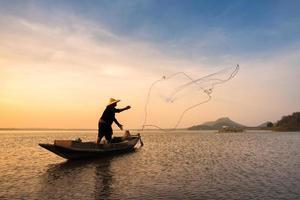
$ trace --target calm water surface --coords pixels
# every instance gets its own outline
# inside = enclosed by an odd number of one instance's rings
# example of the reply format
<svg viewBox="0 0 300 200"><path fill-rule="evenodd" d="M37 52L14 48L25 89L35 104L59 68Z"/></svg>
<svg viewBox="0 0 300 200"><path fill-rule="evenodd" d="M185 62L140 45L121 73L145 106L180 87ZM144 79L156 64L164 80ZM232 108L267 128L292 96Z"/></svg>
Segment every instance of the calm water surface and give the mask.
<svg viewBox="0 0 300 200"><path fill-rule="evenodd" d="M0 199L110 199L232 199L276 199L300 199L300 133L249 132L245 133L223 133L184 131L171 133L149 132L143 132L142 136L145 146L130 154L94 160L69 162L39 147L37 143L52 143L54 139L74 139L79 136L84 140L94 140L97 132L67 131L0 131Z"/></svg>

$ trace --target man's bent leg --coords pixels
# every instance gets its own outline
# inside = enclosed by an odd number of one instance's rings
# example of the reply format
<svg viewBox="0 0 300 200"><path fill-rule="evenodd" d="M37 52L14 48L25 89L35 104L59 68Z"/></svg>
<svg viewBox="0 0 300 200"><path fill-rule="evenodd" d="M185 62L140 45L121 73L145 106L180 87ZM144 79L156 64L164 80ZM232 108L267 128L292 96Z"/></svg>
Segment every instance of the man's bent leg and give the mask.
<svg viewBox="0 0 300 200"><path fill-rule="evenodd" d="M101 140L102 139L104 135L101 133L100 132L98 129L98 135L97 142L95 143L100 144Z"/></svg>
<svg viewBox="0 0 300 200"><path fill-rule="evenodd" d="M108 133L106 135L105 133L105 138L107 141L107 143L111 143L112 135L113 134Z"/></svg>

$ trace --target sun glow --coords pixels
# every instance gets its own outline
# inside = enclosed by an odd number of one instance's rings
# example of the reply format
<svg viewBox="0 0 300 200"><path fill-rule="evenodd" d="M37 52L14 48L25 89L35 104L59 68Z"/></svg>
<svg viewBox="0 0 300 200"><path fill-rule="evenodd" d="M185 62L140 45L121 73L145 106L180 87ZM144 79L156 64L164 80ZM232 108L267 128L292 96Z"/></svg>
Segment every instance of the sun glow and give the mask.
<svg viewBox="0 0 300 200"><path fill-rule="evenodd" d="M293 96L291 100L288 94L292 93L291 89L298 83L299 68L295 69L300 53L296 50L289 50L267 57L249 60L241 57L228 57L224 58L221 65L216 66L215 62L207 63L206 58L199 54L199 60L190 58L190 55L180 56L166 52L164 48L157 44L114 33L104 26L75 16L60 13L51 21L9 16L4 15L0 23L0 127L92 128L96 128L98 119L110 97L122 99L119 106L131 105L132 109L119 115L120 120L124 121L125 127L141 128L147 92L151 83L164 75L172 74L179 71L183 71L196 77L200 77L218 70L226 64L240 63L242 67L238 77L221 89L216 89L215 96L211 102L188 113L182 122L181 128L202 122L225 116L239 119L247 124L255 124L263 121L275 119L285 113L293 112L298 105L294 100L299 98L298 93ZM166 117L161 123L167 126L170 118ZM153 111L159 116L162 109L158 107ZM256 116L256 111L264 111L260 118ZM282 92L271 92L274 87L278 88Z"/></svg>

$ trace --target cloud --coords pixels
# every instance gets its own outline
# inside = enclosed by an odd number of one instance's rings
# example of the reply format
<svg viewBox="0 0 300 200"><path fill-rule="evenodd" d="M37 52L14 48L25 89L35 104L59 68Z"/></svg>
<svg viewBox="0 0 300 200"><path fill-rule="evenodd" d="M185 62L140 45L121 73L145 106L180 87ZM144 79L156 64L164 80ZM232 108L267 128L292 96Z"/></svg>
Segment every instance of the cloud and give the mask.
<svg viewBox="0 0 300 200"><path fill-rule="evenodd" d="M243 53L236 53L230 49L238 45L243 46L244 41L248 43L247 36L239 40L234 40L234 44L229 48L233 35L223 28L213 28L203 32L203 37L197 37L197 32L165 41L153 41L128 35L121 32L114 32L104 24L78 16L71 12L54 12L51 16L44 10L39 10L34 7L30 10L38 12L39 18L25 15L2 14L0 20L0 106L6 110L6 114L2 112L2 123L11 120L17 124L34 109L33 118L46 115L50 118L55 117L48 113L69 112L88 113L90 121L82 126L91 127L98 116L95 110L100 105L105 105L108 97L117 97L123 99L122 103L131 102L134 109L128 114L121 116L132 127L139 127L143 113L143 108L148 88L151 83L164 75L172 74L179 71L184 71L195 79L219 70L226 66L232 66L239 63L242 68L236 78L221 88L216 88L212 101L208 104L189 113L183 121L183 127L203 121L213 120L222 115L235 117L243 123L255 124L265 120L276 120L283 114L294 111L299 108L300 97L296 85L300 84L298 77L300 73L298 65L300 53L298 44L288 45L281 49L276 48L258 52L247 52L247 47ZM18 118L18 109L23 109L25 113ZM74 120L74 125L80 125L80 118ZM143 34L147 32L148 28L138 30ZM48 124L40 118L40 126ZM64 120L68 121L69 116L65 115ZM219 53L215 53L214 49L218 49ZM10 119L5 117L9 113Z"/></svg>
<svg viewBox="0 0 300 200"><path fill-rule="evenodd" d="M107 98L117 96L122 99L127 99L138 107L142 107L143 100L141 92L145 94L148 86L153 79L161 76L165 71L172 71L176 60L167 56L149 43L142 41L138 41L114 34L100 25L71 16L66 17L63 15L55 16L59 18L67 19L66 21L51 23L46 21L42 23L40 19L36 20L14 16L2 16L0 23L1 28L0 35L0 52L1 56L0 67L0 86L1 106L7 111L2 113L2 126L9 126L9 124L24 124L23 117L29 115L35 118L41 115L46 119L52 118L58 112L68 112L75 109L79 112L84 112L90 108L97 112L99 105L106 105ZM62 124L50 125L40 117L40 126L65 126ZM141 114L141 109L136 109L138 114L132 113L136 116ZM89 124L80 127L91 126L94 121L92 119ZM132 124L137 127L136 120L132 120ZM80 126L80 122L73 125Z"/></svg>

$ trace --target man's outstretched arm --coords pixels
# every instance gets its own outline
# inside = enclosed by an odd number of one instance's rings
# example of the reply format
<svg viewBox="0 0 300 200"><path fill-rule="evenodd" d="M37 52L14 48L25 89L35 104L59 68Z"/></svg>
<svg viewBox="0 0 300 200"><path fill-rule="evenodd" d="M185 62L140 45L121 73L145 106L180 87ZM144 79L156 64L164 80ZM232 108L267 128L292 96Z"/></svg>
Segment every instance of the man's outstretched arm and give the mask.
<svg viewBox="0 0 300 200"><path fill-rule="evenodd" d="M126 107L119 109L115 109L116 114L117 113L127 110L131 108L131 106L126 106Z"/></svg>

